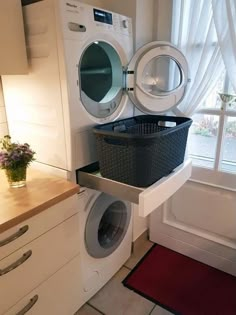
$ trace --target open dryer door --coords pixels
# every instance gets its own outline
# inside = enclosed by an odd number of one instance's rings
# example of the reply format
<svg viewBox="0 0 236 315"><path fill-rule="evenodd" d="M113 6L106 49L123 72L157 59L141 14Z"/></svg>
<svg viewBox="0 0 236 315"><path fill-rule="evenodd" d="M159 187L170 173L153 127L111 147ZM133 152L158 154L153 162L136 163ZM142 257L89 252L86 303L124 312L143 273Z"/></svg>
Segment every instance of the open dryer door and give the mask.
<svg viewBox="0 0 236 315"><path fill-rule="evenodd" d="M188 80L188 66L187 61L182 52L168 42L152 42L144 46L135 53L128 66L126 82L126 88L129 96L138 109L147 114L156 114L165 112L177 106L184 96Z"/></svg>

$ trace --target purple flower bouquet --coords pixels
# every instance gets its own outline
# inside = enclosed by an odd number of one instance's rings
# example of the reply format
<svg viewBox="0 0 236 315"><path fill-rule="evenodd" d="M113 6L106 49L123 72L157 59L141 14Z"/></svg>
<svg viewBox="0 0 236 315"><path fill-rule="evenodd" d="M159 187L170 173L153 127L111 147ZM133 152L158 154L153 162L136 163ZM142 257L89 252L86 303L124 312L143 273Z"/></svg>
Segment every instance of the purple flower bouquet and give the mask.
<svg viewBox="0 0 236 315"><path fill-rule="evenodd" d="M5 169L8 180L11 187L20 187L25 186L26 178L26 170L30 163L34 160L34 156L35 152L31 150L30 146L26 143L22 144L14 143L11 142L11 137L7 135L0 141L2 151L0 153L0 168Z"/></svg>

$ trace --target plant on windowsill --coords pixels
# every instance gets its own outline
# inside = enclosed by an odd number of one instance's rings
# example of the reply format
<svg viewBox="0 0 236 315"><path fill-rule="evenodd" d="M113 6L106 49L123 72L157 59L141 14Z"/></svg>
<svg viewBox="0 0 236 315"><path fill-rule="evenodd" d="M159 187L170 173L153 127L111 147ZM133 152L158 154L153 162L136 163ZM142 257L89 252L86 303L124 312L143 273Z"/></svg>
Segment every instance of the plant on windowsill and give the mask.
<svg viewBox="0 0 236 315"><path fill-rule="evenodd" d="M0 155L0 168L4 169L10 186L14 188L22 187L26 185L26 174L27 168L34 159L35 152L31 150L29 144L25 143L24 144L14 143L11 142L11 138L8 134L2 139L0 141L1 148Z"/></svg>

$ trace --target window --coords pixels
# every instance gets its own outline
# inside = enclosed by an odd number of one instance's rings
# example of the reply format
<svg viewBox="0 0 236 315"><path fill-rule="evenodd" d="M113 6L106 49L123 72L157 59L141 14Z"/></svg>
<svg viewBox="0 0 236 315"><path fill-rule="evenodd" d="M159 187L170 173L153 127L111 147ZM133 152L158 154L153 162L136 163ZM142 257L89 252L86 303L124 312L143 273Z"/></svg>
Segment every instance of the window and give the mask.
<svg viewBox="0 0 236 315"><path fill-rule="evenodd" d="M217 83L214 89L204 102L195 113L192 118L193 122L189 135L188 144L188 151L193 160L193 165L204 168L236 174L236 97L230 84L227 74L224 72ZM224 94L219 94L223 92L224 90Z"/></svg>
<svg viewBox="0 0 236 315"><path fill-rule="evenodd" d="M225 187L232 189L236 189L236 96L229 82L229 79L225 69L220 46L218 41L212 9L212 0L191 1L185 0L177 0L173 1L172 16L171 41L181 49L188 61L190 72L190 81L185 98L180 104L178 108L184 115L191 116L193 121L189 134L188 145L188 154L192 158L194 167L193 168L192 179L197 181Z"/></svg>

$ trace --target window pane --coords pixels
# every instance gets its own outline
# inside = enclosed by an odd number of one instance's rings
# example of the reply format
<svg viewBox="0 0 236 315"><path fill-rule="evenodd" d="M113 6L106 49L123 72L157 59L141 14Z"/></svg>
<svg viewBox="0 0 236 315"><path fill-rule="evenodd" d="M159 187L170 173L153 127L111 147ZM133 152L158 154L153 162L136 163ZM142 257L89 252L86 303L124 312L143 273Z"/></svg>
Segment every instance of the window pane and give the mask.
<svg viewBox="0 0 236 315"><path fill-rule="evenodd" d="M235 110L236 112L236 99L234 99L234 100L228 103L227 106L227 110Z"/></svg>
<svg viewBox="0 0 236 315"><path fill-rule="evenodd" d="M221 101L219 96L218 93L219 92L224 90L225 72L223 72L216 85L212 91L205 100L200 107L200 109L220 109L221 107Z"/></svg>
<svg viewBox="0 0 236 315"><path fill-rule="evenodd" d="M225 134L223 149L223 158L221 164L221 169L227 171L232 172L236 172L236 117L228 117L227 120Z"/></svg>
<svg viewBox="0 0 236 315"><path fill-rule="evenodd" d="M229 80L228 76L226 76L225 79L224 87L222 91L221 92L226 95L225 96L223 100L222 104L226 105L226 110L231 110L229 111L236 110L236 93L235 93L231 84Z"/></svg>
<svg viewBox="0 0 236 315"><path fill-rule="evenodd" d="M219 122L219 117L215 115L196 114L192 117L193 121L192 128L191 126L188 141L188 151L193 160L193 164L199 166L209 168L213 168L214 164L216 148L218 130Z"/></svg>
<svg viewBox="0 0 236 315"><path fill-rule="evenodd" d="M228 111L229 110L236 110L236 96L235 98L236 93L234 91L232 86L230 82L229 81L228 90L228 94L232 95L232 101L229 102L226 107Z"/></svg>

